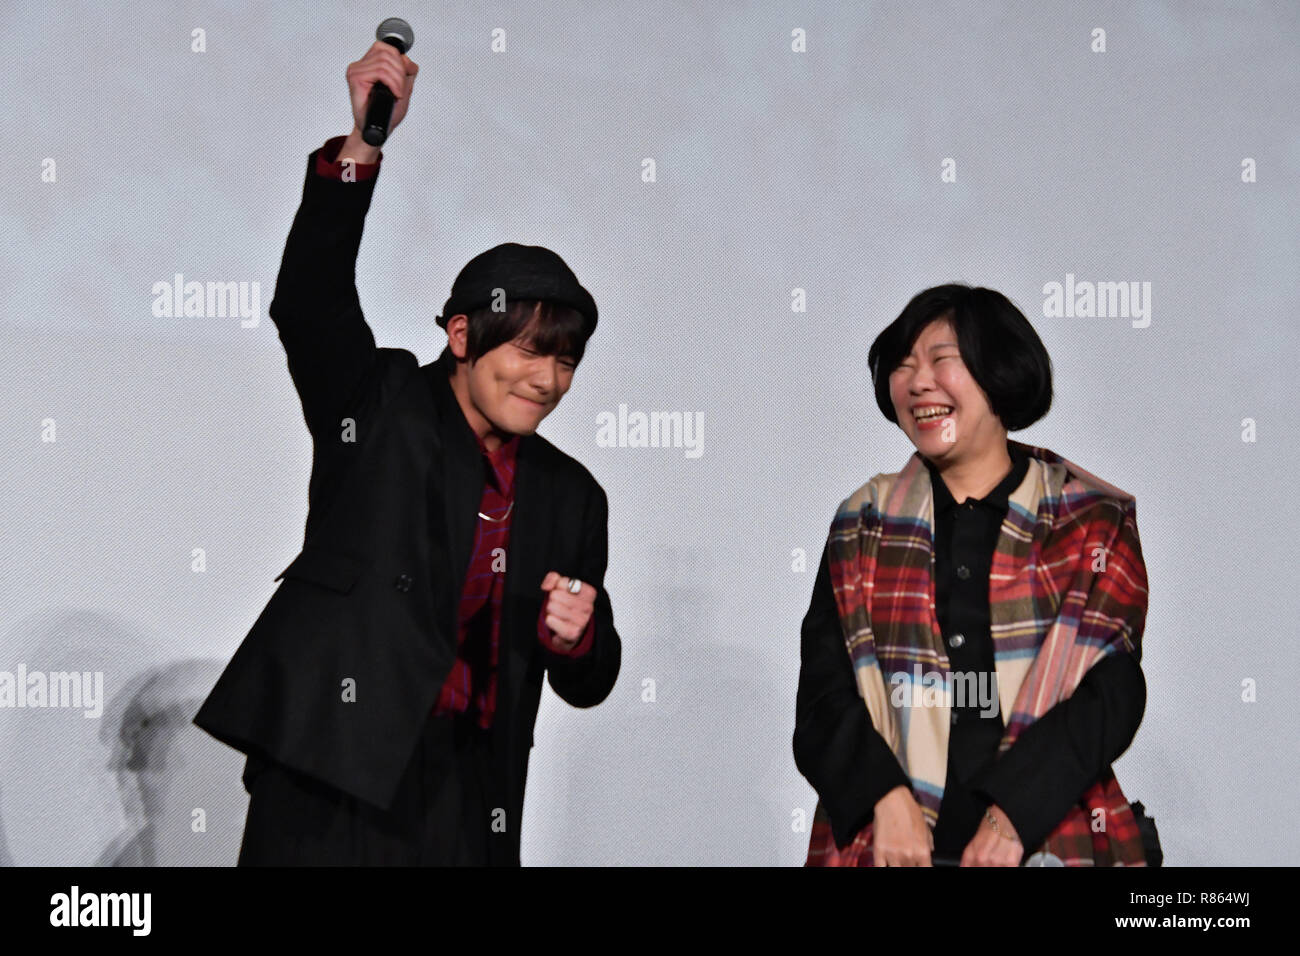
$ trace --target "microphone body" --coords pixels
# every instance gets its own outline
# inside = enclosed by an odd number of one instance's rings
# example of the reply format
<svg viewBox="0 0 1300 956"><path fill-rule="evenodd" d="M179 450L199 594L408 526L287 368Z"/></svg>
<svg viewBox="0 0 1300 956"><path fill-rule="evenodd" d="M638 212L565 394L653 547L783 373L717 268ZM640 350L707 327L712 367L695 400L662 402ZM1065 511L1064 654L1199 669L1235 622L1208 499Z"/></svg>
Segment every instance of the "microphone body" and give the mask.
<svg viewBox="0 0 1300 956"><path fill-rule="evenodd" d="M381 81L373 84L369 95L362 137L367 144L378 147L384 143L389 131L395 99L393 92ZM390 18L379 25L375 35L378 40L389 44L404 54L413 46L413 32L406 22L398 18Z"/></svg>

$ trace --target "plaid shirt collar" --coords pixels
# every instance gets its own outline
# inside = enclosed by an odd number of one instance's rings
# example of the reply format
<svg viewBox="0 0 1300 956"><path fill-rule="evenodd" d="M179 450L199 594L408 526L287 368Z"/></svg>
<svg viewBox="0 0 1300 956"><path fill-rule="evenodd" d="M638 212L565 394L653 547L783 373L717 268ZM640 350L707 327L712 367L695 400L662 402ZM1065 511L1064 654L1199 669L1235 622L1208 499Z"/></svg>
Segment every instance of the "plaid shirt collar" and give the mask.
<svg viewBox="0 0 1300 956"><path fill-rule="evenodd" d="M488 467L488 479L504 497L509 497L513 489L520 435L514 435L495 450L489 451L481 437L475 434L475 438L481 454L486 458Z"/></svg>

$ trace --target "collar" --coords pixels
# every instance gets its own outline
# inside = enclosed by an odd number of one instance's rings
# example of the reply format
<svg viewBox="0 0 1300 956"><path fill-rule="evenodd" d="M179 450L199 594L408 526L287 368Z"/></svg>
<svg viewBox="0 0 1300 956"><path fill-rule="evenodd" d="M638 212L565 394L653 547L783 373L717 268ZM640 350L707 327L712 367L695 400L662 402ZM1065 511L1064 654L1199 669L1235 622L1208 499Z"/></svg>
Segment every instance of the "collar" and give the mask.
<svg viewBox="0 0 1300 956"><path fill-rule="evenodd" d="M455 357L449 347L445 347L437 359L422 368L426 373L439 415L443 424L444 442L449 441L455 452L474 457L481 443L469 424L450 385L450 377L455 369Z"/></svg>
<svg viewBox="0 0 1300 956"><path fill-rule="evenodd" d="M504 496L508 498L513 488L520 435L514 435L495 450L489 451L480 437L475 434L480 453L487 459L489 480L494 479L497 490Z"/></svg>
<svg viewBox="0 0 1300 956"><path fill-rule="evenodd" d="M1009 496L1019 487L1028 470L1028 457L1020 444L1008 441L1007 448L1012 461L1012 468L1000 483L982 499L968 498L969 502L985 506L1001 514L1005 513L1009 506ZM936 514L955 508L957 504L936 466L924 457L922 459L929 470L934 498L934 509Z"/></svg>

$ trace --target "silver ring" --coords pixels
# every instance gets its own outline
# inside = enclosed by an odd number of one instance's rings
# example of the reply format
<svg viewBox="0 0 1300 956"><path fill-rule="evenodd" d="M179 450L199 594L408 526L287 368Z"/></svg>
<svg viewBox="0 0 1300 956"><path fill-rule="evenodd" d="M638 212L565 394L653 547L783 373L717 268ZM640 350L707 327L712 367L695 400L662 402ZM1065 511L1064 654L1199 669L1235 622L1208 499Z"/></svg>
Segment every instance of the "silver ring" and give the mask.
<svg viewBox="0 0 1300 956"><path fill-rule="evenodd" d="M570 577L567 589L571 594L576 594L580 593L582 582L578 579Z"/></svg>

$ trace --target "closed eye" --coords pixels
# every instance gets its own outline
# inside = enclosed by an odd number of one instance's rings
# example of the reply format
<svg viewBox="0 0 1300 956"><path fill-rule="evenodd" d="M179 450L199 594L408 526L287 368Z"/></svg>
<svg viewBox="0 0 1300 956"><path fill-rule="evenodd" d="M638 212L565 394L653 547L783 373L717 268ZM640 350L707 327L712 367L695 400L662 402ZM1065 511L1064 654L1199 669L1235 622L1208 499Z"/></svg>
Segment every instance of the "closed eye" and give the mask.
<svg viewBox="0 0 1300 956"><path fill-rule="evenodd" d="M515 346L519 351L530 357L535 357L542 354L532 349L521 346ZM562 359L560 363L563 367L572 372L576 369L577 363L570 359Z"/></svg>

